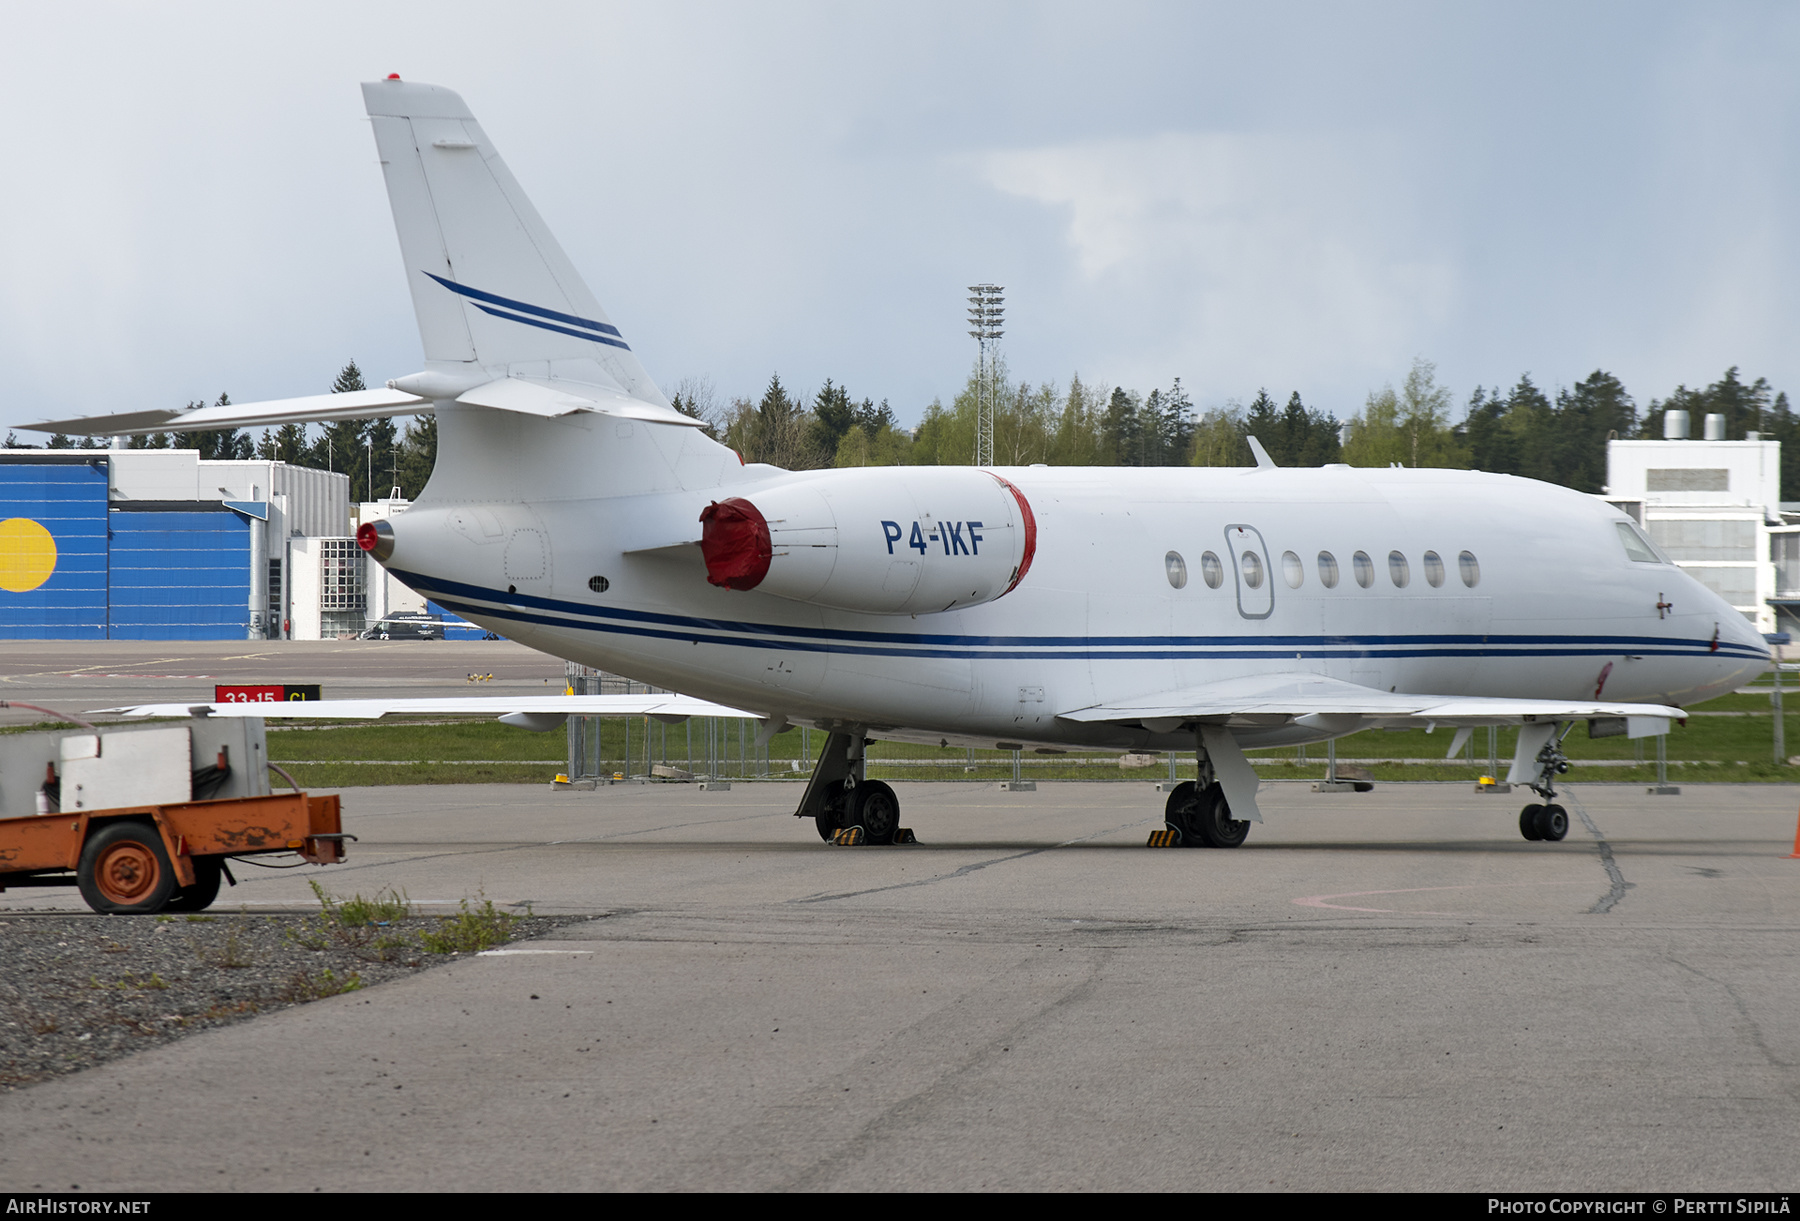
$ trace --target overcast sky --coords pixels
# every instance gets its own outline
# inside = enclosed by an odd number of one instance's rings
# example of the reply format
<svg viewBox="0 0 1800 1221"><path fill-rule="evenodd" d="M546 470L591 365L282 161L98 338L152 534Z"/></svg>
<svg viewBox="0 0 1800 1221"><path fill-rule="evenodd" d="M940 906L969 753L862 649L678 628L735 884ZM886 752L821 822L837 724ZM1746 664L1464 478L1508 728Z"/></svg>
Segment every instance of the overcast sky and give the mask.
<svg viewBox="0 0 1800 1221"><path fill-rule="evenodd" d="M830 377L914 420L933 397L955 394L975 357L963 317L967 285L987 279L1007 286L1006 355L1016 376L1066 385L1070 376L1146 390L1180 376L1201 406L1291 390L1343 418L1425 356L1462 403L1476 384L1566 385L1605 367L1640 401L1713 380L1729 365L1800 393L1796 134L1800 7L1790 4L718 4L455 4L60 4L10 8L0 79L16 139L0 205L0 346L8 369L5 422L174 405L228 391L237 402L321 392L350 357L377 383L420 367L419 344L358 83L391 72L459 90L658 383L709 375L722 398L758 395L773 371L802 391Z"/></svg>

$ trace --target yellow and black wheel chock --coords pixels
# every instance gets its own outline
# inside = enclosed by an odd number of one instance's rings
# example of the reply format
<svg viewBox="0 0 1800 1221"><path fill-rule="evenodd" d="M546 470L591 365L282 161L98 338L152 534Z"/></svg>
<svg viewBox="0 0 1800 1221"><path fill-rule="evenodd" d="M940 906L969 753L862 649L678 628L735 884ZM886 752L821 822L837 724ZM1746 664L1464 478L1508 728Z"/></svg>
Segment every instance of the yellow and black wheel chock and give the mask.
<svg viewBox="0 0 1800 1221"><path fill-rule="evenodd" d="M868 842L864 829L860 825L838 830L831 838L830 843L839 846L866 846ZM892 843L896 845L911 845L919 842L912 829L902 827L895 832Z"/></svg>

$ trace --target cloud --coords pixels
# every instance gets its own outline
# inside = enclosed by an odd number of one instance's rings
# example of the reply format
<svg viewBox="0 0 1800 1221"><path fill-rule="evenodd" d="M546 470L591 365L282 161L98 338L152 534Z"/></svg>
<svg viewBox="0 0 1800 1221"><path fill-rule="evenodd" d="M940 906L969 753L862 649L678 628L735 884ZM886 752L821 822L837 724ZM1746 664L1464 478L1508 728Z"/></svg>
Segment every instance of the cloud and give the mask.
<svg viewBox="0 0 1800 1221"><path fill-rule="evenodd" d="M1169 367L1193 380L1223 381L1250 388L1269 378L1340 377L1345 369L1402 370L1451 313L1458 282L1452 259L1418 224L1405 191L1384 183L1381 166L1394 163L1393 150L1380 138L1330 139L1274 134L1170 133L992 153L982 158L981 173L992 187L1059 212L1074 274L1068 290L1105 303L1086 316L1104 319L1116 360Z"/></svg>

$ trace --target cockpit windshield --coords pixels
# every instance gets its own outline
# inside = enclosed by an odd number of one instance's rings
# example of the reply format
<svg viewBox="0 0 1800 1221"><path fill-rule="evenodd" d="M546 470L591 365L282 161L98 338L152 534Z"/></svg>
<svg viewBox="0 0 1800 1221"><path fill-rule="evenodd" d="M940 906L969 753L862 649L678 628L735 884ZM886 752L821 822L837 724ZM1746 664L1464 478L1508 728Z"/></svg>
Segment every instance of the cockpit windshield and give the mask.
<svg viewBox="0 0 1800 1221"><path fill-rule="evenodd" d="M1634 562L1653 563L1671 563L1660 551L1636 524L1626 521L1617 521L1615 525L1621 542L1628 557Z"/></svg>

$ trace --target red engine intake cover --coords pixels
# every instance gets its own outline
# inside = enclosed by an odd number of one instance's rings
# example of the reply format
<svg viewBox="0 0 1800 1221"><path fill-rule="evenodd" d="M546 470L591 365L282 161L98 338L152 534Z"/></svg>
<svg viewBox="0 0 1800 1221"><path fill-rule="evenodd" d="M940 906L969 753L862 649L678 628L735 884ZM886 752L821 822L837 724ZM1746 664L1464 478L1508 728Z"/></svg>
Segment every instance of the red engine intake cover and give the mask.
<svg viewBox="0 0 1800 1221"><path fill-rule="evenodd" d="M743 591L754 589L768 574L772 556L770 531L762 513L750 501L735 497L709 504L698 518L703 525L701 546L709 583L725 588Z"/></svg>

